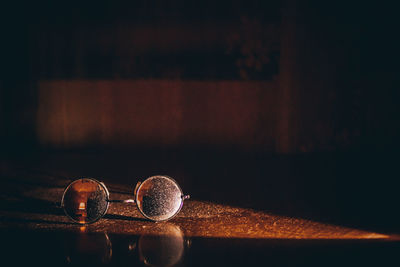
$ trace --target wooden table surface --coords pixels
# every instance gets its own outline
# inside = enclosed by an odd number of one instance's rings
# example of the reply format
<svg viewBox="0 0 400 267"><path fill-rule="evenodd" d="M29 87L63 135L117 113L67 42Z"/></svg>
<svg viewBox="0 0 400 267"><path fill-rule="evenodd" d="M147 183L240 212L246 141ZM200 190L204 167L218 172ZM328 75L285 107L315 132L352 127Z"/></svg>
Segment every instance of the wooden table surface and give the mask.
<svg viewBox="0 0 400 267"><path fill-rule="evenodd" d="M98 222L85 226L78 225L71 222L57 205L61 198L65 186L71 181L67 178L49 174L40 174L24 169L3 168L1 184L0 229L5 239L5 244L12 244L5 254L12 255L21 253L20 245L16 240L24 240L33 247L43 247L50 251L54 250L53 243L65 243L68 237L85 235L92 236L114 236L113 247L124 237L131 237L137 241L142 236L177 238L188 241L192 248L197 242L196 254L186 252L186 257L173 264L182 265L195 265L208 262L201 254L207 252L212 255L219 251L214 257L220 258L216 261L210 261L222 266L227 263L240 265L234 257L241 254L242 263L274 262L280 265L280 258L267 259L264 254L272 247L285 257L287 250L294 254L293 261L287 259L283 260L289 265L298 265L296 257L304 260L305 255L309 255L313 260L304 262L308 265L320 263L316 259L303 251L307 247L313 252L331 255L335 250L338 257L348 257L348 249L357 251L357 253L386 253L385 258L394 257L399 246L399 236L373 232L297 218L292 218L246 208L236 207L191 199L186 201L180 213L170 221L156 223L146 220L139 212L134 204L112 203L106 215ZM111 199L130 199L132 188L126 184L107 183ZM41 251L36 248L30 255L34 258ZM142 265L147 263L138 256L137 262ZM366 263L372 263L364 257L360 257ZM335 246L327 250L319 251L328 246ZM357 263L360 259L353 256L353 261ZM302 252L295 252L297 247Z"/></svg>

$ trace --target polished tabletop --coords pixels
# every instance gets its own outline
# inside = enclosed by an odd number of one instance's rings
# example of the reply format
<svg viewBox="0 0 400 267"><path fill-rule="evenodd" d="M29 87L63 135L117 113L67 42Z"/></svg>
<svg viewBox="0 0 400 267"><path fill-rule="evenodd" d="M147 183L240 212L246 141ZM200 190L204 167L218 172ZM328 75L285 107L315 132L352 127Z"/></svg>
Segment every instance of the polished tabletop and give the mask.
<svg viewBox="0 0 400 267"><path fill-rule="evenodd" d="M167 222L152 222L143 217L133 203L111 203L106 215L97 222L87 225L73 224L59 205L64 188L72 179L62 176L36 172L22 168L2 167L2 178L0 220L0 229L3 239L2 258L19 266L35 264L42 265L58 265L89 266L93 265L116 266L193 266L216 265L228 266L237 265L289 266L308 265L355 265L393 264L398 263L399 236L395 234L364 230L306 219L277 215L270 212L230 205L220 204L193 198L185 201L182 209L177 216ZM120 200L132 198L133 186L122 183L106 182L112 200Z"/></svg>

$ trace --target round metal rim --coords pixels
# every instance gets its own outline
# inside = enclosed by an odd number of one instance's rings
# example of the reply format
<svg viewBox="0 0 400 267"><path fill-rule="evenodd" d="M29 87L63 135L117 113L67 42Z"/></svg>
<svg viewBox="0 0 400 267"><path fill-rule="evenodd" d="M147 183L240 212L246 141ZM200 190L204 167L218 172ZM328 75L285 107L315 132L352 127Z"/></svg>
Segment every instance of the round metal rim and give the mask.
<svg viewBox="0 0 400 267"><path fill-rule="evenodd" d="M135 193L135 201L137 208L142 215L146 218L152 221L157 222L167 221L173 218L179 213L183 206L184 199L183 198L183 192L176 180L169 176L165 175L155 175L147 178L140 184ZM138 193L144 183L149 180L157 177L161 177L169 179L173 182L175 183L181 194L181 202L179 207L177 211L170 217L165 219L159 220L155 220L144 214L140 207L137 205L138 201Z"/></svg>
<svg viewBox="0 0 400 267"><path fill-rule="evenodd" d="M83 177L85 178L79 178L69 183L64 189L61 201L61 207L63 208L64 212L68 218L69 218L74 222L81 225L90 224L94 223L101 219L107 212L109 207L110 202L109 201L109 192L106 186L101 182L93 178L89 178ZM81 180L85 180L84 179L93 181L97 183L105 190L106 194L106 198L107 204L106 208L104 212L100 217L93 221L89 222L82 223L78 221L73 218L66 212L64 204L64 200L65 194L70 187L75 183Z"/></svg>

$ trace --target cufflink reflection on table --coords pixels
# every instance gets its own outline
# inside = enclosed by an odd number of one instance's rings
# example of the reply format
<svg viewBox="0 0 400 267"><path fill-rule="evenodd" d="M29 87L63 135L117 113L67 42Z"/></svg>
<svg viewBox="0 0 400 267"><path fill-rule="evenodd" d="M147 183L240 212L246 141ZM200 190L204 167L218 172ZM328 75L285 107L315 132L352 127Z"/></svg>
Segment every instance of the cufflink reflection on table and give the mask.
<svg viewBox="0 0 400 267"><path fill-rule="evenodd" d="M109 264L112 260L113 254L117 254L124 258L123 261L134 263L138 261L148 266L173 266L181 262L186 251L190 248L191 240L185 237L179 226L169 223L153 224L151 226L144 228L143 233L139 236L131 236L119 241L117 236L110 236L106 233L92 233L83 231L79 233L73 233L66 242L66 247L64 256L68 264L77 265L82 265ZM113 237L117 244L114 249L112 243Z"/></svg>

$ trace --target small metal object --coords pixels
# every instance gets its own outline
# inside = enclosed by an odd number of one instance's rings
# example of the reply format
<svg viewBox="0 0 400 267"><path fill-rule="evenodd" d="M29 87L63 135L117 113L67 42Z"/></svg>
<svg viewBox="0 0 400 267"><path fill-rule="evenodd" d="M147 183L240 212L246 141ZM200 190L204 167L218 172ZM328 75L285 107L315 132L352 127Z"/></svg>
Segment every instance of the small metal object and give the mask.
<svg viewBox="0 0 400 267"><path fill-rule="evenodd" d="M92 223L98 220L106 214L109 206L109 192L104 184L92 178L81 178L70 183L65 189L61 201L61 206L68 217L75 222L81 224L85 224Z"/></svg>
<svg viewBox="0 0 400 267"><path fill-rule="evenodd" d="M178 184L172 177L158 175L148 178L138 186L135 195L135 201L139 210L144 217L154 221L163 221L171 219L178 214L183 205L183 201L190 197L184 195Z"/></svg>
<svg viewBox="0 0 400 267"><path fill-rule="evenodd" d="M189 199L190 195L184 195L177 182L169 176L157 175L148 178L144 181L137 184L134 191L134 199L118 200L110 200L108 188L103 183L91 178L84 178L78 179L70 183L65 189L61 201L61 206L68 217L75 222L81 224L89 224L95 222L105 215L111 202L118 203L136 203L139 210L142 215L152 221L163 221L171 219L178 214L182 207L185 199Z"/></svg>

